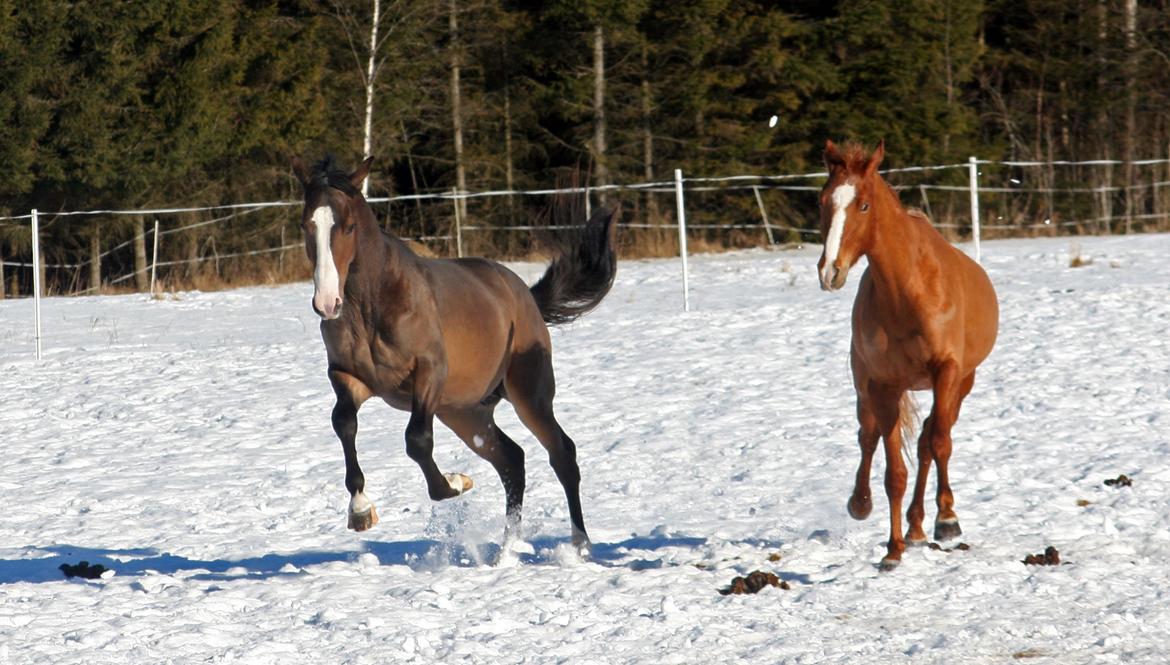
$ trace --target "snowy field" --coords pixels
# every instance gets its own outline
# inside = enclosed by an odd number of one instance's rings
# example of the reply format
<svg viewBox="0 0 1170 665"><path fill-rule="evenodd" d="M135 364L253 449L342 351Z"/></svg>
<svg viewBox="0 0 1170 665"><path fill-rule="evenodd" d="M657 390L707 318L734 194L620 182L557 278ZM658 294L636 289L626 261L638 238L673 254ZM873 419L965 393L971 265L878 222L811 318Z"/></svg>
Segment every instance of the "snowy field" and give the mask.
<svg viewBox="0 0 1170 665"><path fill-rule="evenodd" d="M477 487L456 501L433 505L402 441L407 415L371 401L361 413L357 448L382 522L363 535L347 531L342 453L328 423L332 402L308 284L148 299L140 296L51 299L44 303L45 360L32 361L31 302L0 301L0 426L4 455L0 491L0 663L878 663L1165 663L1170 635L1170 235L1122 238L1014 240L984 243L984 260L1001 296L1001 334L955 429L951 475L968 551L909 550L895 573L878 573L888 525L880 454L875 462L873 516L854 523L844 511L859 455L847 355L849 314L860 266L842 294L819 292L814 266L820 247L692 258L692 313L682 314L678 261L623 261L611 296L595 313L553 334L560 420L579 445L585 518L595 545L588 560L571 552L566 503L541 448L504 404L498 421L529 453L524 549L499 563L504 497L494 470L436 424L436 457L443 470L469 472ZM726 597L717 591L754 569L774 573L792 587ZM112 569L103 579L66 579L59 566L84 561ZM1052 545L1065 565L1025 566L1020 560ZM1130 488L1104 485L1121 473L1133 478ZM927 533L933 521L933 481L927 505ZM540 266L522 265L516 269L532 279ZM1071 268L1073 253L1092 262Z"/></svg>

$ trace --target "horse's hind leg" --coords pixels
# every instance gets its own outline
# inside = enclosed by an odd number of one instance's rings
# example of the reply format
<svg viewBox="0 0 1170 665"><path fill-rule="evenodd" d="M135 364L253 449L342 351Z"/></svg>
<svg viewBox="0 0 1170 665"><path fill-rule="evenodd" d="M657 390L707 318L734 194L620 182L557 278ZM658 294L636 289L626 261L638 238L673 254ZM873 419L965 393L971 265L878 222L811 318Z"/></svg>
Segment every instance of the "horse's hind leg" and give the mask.
<svg viewBox="0 0 1170 665"><path fill-rule="evenodd" d="M514 355L505 380L507 397L512 402L517 414L526 427L535 435L548 452L551 465L566 494L572 527L572 543L579 548L588 547L589 541L583 520L579 490L580 473L576 458L576 447L554 418L552 403L555 392L555 382L549 352L544 347L534 346L531 350Z"/></svg>
<svg viewBox="0 0 1170 665"><path fill-rule="evenodd" d="M937 493L936 497L937 511L934 536L936 540L946 540L958 537L962 533L957 516L953 508L954 501L949 481L948 467L952 449L951 429L957 420L963 399L969 394L973 386L975 375L974 371L960 379L957 366L952 364L952 369L947 375L946 393L941 392L936 383L935 396L935 406L932 414L933 424L931 442L931 451L937 470Z"/></svg>
<svg viewBox="0 0 1170 665"><path fill-rule="evenodd" d="M931 445L933 418L929 416L924 422L918 441L917 453L918 464L913 497L906 516L909 525L906 536L907 543L912 546L926 544L927 540L922 524L925 514L924 506L926 485L933 456Z"/></svg>
<svg viewBox="0 0 1170 665"><path fill-rule="evenodd" d="M351 497L348 512L347 528L357 531L366 531L378 522L378 516L373 504L364 495L364 475L358 463L356 451L357 412L362 402L369 397L369 391L359 382L349 375L334 370L329 376L336 395L336 403L332 413L332 425L342 445L346 468L345 477L345 485Z"/></svg>
<svg viewBox="0 0 1170 665"><path fill-rule="evenodd" d="M518 537L525 486L524 450L498 428L493 418L494 404L458 410L442 410L437 415L470 449L493 466L499 475L505 491L506 507L506 538Z"/></svg>

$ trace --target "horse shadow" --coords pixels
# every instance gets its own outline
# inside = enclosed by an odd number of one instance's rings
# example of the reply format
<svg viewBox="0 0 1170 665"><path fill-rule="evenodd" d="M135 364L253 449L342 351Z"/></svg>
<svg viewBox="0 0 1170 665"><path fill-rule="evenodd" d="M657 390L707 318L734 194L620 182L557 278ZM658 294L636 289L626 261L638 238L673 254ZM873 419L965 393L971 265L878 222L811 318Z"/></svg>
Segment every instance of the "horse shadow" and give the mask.
<svg viewBox="0 0 1170 665"><path fill-rule="evenodd" d="M91 567L102 566L122 578L193 573L187 579L210 581L238 579L264 579L302 575L310 567L332 563L352 563L371 553L382 566L406 566L418 572L431 572L450 567L472 568L497 564L504 552L499 543L462 543L429 539L398 541L366 541L356 549L335 551L307 550L285 553L273 553L239 559L196 559L147 548L106 549L66 544L29 548L27 558L0 559L0 584L53 582L67 579L60 567L86 561ZM641 570L668 566L663 560L644 557L644 553L674 548L695 549L707 543L706 537L636 535L622 541L610 543L594 543L586 561L608 567ZM529 550L516 553L516 561L526 565L560 565L559 552L571 547L569 538L540 537L528 540Z"/></svg>
<svg viewBox="0 0 1170 665"><path fill-rule="evenodd" d="M106 549L69 545L56 545L29 549L40 556L34 558L0 559L0 585L20 582L39 583L65 580L61 566L88 562L91 567L101 566L115 572L118 576L143 577L150 575L173 575L187 571L197 571L193 579L218 580L242 577L265 578L302 574L304 567L337 561L348 561L356 558L359 552L304 551L285 554L271 554L235 560L230 559L200 560L163 552L150 548Z"/></svg>

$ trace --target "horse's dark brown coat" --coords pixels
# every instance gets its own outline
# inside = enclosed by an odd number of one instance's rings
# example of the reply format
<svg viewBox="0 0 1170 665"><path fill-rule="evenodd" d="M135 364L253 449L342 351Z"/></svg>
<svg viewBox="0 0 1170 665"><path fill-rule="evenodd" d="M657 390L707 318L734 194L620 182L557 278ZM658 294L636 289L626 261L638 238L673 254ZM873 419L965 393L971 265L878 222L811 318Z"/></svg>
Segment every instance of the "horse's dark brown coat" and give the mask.
<svg viewBox="0 0 1170 665"><path fill-rule="evenodd" d="M321 162L312 172L296 159L293 166L306 190L302 217L309 260L316 262L312 215L317 208L329 206L336 221L331 236L331 252L341 278L342 304L339 318L320 322L328 360L328 374L337 398L332 420L346 456L346 486L352 496L364 491L365 480L356 458L357 411L367 399L377 396L393 407L412 412L406 433L407 453L422 469L431 499L442 500L462 493L434 463L432 423L436 415L475 452L495 466L505 488L509 529L518 525L524 490L524 452L494 423L493 410L501 398L509 399L521 420L543 444L567 497L575 542L587 543L579 496L579 475L575 446L552 415L555 386L547 321L571 320L595 307L609 290L616 266L612 246L615 213L601 209L588 222L580 243L567 254L556 259L540 282L531 289L505 266L483 259L430 259L417 256L403 242L383 232L358 188L368 173L369 160L346 179L328 171L332 162Z"/></svg>

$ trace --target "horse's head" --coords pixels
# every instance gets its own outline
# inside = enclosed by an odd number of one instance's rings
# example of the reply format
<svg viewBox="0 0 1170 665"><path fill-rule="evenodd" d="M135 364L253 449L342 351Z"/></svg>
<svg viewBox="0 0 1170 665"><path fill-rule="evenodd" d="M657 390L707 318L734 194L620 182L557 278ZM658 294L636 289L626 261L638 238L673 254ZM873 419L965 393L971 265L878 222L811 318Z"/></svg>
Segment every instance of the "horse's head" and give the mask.
<svg viewBox="0 0 1170 665"><path fill-rule="evenodd" d="M829 172L828 180L819 195L820 215L820 228L824 242L824 249L818 265L822 290L837 290L844 286L848 271L867 250L874 227L872 210L875 195L882 185L877 169L884 156L884 141L879 143L872 155L867 156L861 147L855 144L848 144L843 152L829 139L824 152L824 159Z"/></svg>
<svg viewBox="0 0 1170 665"><path fill-rule="evenodd" d="M299 158L293 157L292 168L304 187L305 200L301 225L304 232L306 253L313 267L314 283L313 310L325 320L337 319L341 312L347 276L357 248L356 227L358 215L370 211L360 191L361 185L368 175L373 157L368 158L352 173L348 174L337 166L331 157L326 157L308 170Z"/></svg>

